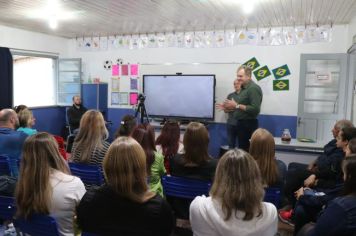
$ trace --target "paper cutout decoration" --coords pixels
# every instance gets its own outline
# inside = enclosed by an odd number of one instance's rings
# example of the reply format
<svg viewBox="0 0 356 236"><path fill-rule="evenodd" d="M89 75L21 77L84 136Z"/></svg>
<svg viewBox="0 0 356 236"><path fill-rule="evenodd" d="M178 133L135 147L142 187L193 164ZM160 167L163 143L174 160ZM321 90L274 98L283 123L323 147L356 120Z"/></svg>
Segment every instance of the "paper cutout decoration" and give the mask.
<svg viewBox="0 0 356 236"><path fill-rule="evenodd" d="M252 69L250 70L253 70L259 67L260 65L255 57L252 58L243 64L243 65L248 67Z"/></svg>
<svg viewBox="0 0 356 236"><path fill-rule="evenodd" d="M223 31L216 31L214 37L215 47L225 47L225 32Z"/></svg>
<svg viewBox="0 0 356 236"><path fill-rule="evenodd" d="M195 32L194 37L194 47L197 48L201 48L205 47L204 36L204 32L200 31L201 32Z"/></svg>
<svg viewBox="0 0 356 236"><path fill-rule="evenodd" d="M130 78L130 89L133 90L138 90L138 80L135 78Z"/></svg>
<svg viewBox="0 0 356 236"><path fill-rule="evenodd" d="M108 48L108 38L106 37L101 37L100 40L100 50L107 50Z"/></svg>
<svg viewBox="0 0 356 236"><path fill-rule="evenodd" d="M119 74L119 65L115 64L113 65L112 66L112 76L118 76Z"/></svg>
<svg viewBox="0 0 356 236"><path fill-rule="evenodd" d="M138 93L136 92L131 92L130 95L130 105L136 105L138 102Z"/></svg>
<svg viewBox="0 0 356 236"><path fill-rule="evenodd" d="M120 92L119 95L120 105L128 105L128 93L126 92Z"/></svg>
<svg viewBox="0 0 356 236"><path fill-rule="evenodd" d="M119 93L117 92L112 92L111 95L111 105L119 105L120 103Z"/></svg>
<svg viewBox="0 0 356 236"><path fill-rule="evenodd" d="M157 46L160 48L166 47L166 36L162 33L160 33L156 36L157 40Z"/></svg>
<svg viewBox="0 0 356 236"><path fill-rule="evenodd" d="M231 31L226 31L225 34L225 45L229 47L235 46L234 45L235 35L235 31L229 30Z"/></svg>
<svg viewBox="0 0 356 236"><path fill-rule="evenodd" d="M96 51L100 49L100 39L99 37L95 37L92 39L92 43L91 47L92 45L91 49L94 51Z"/></svg>
<svg viewBox="0 0 356 236"><path fill-rule="evenodd" d="M292 27L288 27L283 29L283 34L286 46L287 45L295 45L297 42L296 38L295 29Z"/></svg>
<svg viewBox="0 0 356 236"><path fill-rule="evenodd" d="M246 33L247 39L247 43L251 45L256 45L257 40L258 36L257 31L253 30L248 30Z"/></svg>
<svg viewBox="0 0 356 236"><path fill-rule="evenodd" d="M118 78L113 77L112 79L111 77L111 91L114 92L119 92L120 90L120 79Z"/></svg>
<svg viewBox="0 0 356 236"><path fill-rule="evenodd" d="M273 80L273 91L284 91L289 90L289 80Z"/></svg>
<svg viewBox="0 0 356 236"><path fill-rule="evenodd" d="M261 29L260 31L259 29L258 36L257 45L262 45L262 46L266 45L270 45L270 41L271 39L270 37L271 29Z"/></svg>
<svg viewBox="0 0 356 236"><path fill-rule="evenodd" d="M130 67L130 75L133 76L138 76L138 64L131 64Z"/></svg>
<svg viewBox="0 0 356 236"><path fill-rule="evenodd" d="M270 75L271 75L270 69L269 71L267 64L266 66L264 66L253 72L255 76L255 78L259 81L269 76Z"/></svg>
<svg viewBox="0 0 356 236"><path fill-rule="evenodd" d="M184 42L185 48L192 48L194 45L194 34L191 32L187 32L186 34L185 32L184 38Z"/></svg>
<svg viewBox="0 0 356 236"><path fill-rule="evenodd" d="M278 28L275 28L271 30L270 35L270 45L274 46L278 46L286 44L285 43L284 37L282 29Z"/></svg>
<svg viewBox="0 0 356 236"><path fill-rule="evenodd" d="M128 65L121 65L121 75L123 76L127 76L128 74Z"/></svg>
<svg viewBox="0 0 356 236"><path fill-rule="evenodd" d="M235 38L235 44L246 44L248 41L247 34L246 30L240 30L237 34Z"/></svg>
<svg viewBox="0 0 356 236"><path fill-rule="evenodd" d="M285 77L285 76L290 75L290 71L287 64L284 65L279 67L278 67L272 70L272 72L274 75L275 79L279 79Z"/></svg>

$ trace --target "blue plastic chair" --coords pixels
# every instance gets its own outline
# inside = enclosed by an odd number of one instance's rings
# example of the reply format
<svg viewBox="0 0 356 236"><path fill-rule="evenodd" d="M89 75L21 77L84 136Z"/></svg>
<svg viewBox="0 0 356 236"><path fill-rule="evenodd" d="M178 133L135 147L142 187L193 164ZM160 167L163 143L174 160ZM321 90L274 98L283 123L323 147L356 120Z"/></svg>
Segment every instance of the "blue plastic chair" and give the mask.
<svg viewBox="0 0 356 236"><path fill-rule="evenodd" d="M4 155L0 155L0 175L7 175L11 176L11 175L10 158L8 156Z"/></svg>
<svg viewBox="0 0 356 236"><path fill-rule="evenodd" d="M197 196L205 195L208 196L211 187L211 183L209 182L200 180L184 178L185 177L169 176L162 176L162 182L164 194L167 196L177 197L182 198L189 199L193 199Z"/></svg>
<svg viewBox="0 0 356 236"><path fill-rule="evenodd" d="M20 232L28 234L34 236L40 235L43 236L59 236L58 227L57 229L57 224L54 218L50 216L41 214L34 214L27 219L19 218L14 220L14 224L17 229L19 229Z"/></svg>
<svg viewBox="0 0 356 236"><path fill-rule="evenodd" d="M1 196L0 197L0 219L7 220L12 220L15 214L16 210L15 204L15 200L13 197Z"/></svg>
<svg viewBox="0 0 356 236"><path fill-rule="evenodd" d="M104 182L104 178L102 173L102 169L99 166L91 165L76 163L71 162L70 164L69 162L69 167L73 175L79 177L85 185L94 185L99 186L103 184Z"/></svg>
<svg viewBox="0 0 356 236"><path fill-rule="evenodd" d="M266 188L265 191L265 195L264 200L265 202L269 202L275 205L278 210L280 206L281 196L281 190L278 188Z"/></svg>

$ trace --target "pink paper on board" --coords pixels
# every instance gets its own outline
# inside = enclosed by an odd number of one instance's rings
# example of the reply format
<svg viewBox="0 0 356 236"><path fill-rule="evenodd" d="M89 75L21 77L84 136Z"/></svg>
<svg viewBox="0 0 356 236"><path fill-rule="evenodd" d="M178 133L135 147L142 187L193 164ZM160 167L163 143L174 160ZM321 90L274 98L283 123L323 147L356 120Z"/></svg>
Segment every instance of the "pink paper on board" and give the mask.
<svg viewBox="0 0 356 236"><path fill-rule="evenodd" d="M112 76L118 76L119 74L119 65L112 65Z"/></svg>
<svg viewBox="0 0 356 236"><path fill-rule="evenodd" d="M138 64L132 64L131 63L130 68L131 75L136 76L138 75Z"/></svg>
<svg viewBox="0 0 356 236"><path fill-rule="evenodd" d="M136 105L137 104L138 94L139 93L130 93L130 105Z"/></svg>
<svg viewBox="0 0 356 236"><path fill-rule="evenodd" d="M128 65L123 65L121 66L122 74L123 76L127 76L128 74Z"/></svg>

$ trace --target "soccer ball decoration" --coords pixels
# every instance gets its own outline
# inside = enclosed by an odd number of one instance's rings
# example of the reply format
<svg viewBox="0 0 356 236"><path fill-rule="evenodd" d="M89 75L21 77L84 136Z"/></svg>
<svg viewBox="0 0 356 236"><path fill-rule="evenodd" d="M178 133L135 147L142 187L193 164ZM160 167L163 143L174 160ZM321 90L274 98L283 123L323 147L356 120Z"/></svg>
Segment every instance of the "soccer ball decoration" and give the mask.
<svg viewBox="0 0 356 236"><path fill-rule="evenodd" d="M123 59L119 58L118 58L116 62L117 62L117 65L122 65L123 63Z"/></svg>
<svg viewBox="0 0 356 236"><path fill-rule="evenodd" d="M109 70L112 68L112 61L111 60L107 60L105 61L104 62L104 69Z"/></svg>

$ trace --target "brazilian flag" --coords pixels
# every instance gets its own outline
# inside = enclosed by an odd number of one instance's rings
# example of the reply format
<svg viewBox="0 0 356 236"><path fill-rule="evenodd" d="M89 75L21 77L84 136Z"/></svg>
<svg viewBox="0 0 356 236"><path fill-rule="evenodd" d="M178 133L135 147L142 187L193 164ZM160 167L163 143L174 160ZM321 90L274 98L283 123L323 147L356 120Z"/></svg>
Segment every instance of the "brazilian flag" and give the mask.
<svg viewBox="0 0 356 236"><path fill-rule="evenodd" d="M271 76L271 73L267 65L265 66L264 66L253 72L255 76L255 78L259 81L269 76L270 74Z"/></svg>
<svg viewBox="0 0 356 236"><path fill-rule="evenodd" d="M252 58L243 64L243 65L248 67L251 68L252 71L260 66L260 65L255 57Z"/></svg>
<svg viewBox="0 0 356 236"><path fill-rule="evenodd" d="M284 65L279 67L278 67L272 70L272 71L274 75L275 79L279 79L288 75L290 75L290 71L287 64Z"/></svg>
<svg viewBox="0 0 356 236"><path fill-rule="evenodd" d="M289 90L289 80L273 80L273 91L278 91Z"/></svg>

